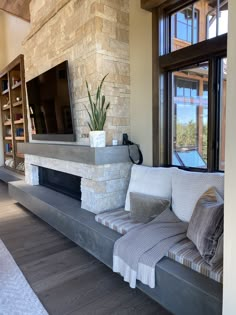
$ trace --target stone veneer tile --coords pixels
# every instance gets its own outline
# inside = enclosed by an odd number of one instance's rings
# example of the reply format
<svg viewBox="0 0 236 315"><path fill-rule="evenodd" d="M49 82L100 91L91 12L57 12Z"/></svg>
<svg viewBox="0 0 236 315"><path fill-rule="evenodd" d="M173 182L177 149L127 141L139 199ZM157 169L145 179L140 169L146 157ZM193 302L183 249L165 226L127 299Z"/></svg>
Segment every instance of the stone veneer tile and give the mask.
<svg viewBox="0 0 236 315"><path fill-rule="evenodd" d="M89 83L93 94L95 94L98 83L105 74L110 73L104 85L104 92L107 98L111 103L105 126L107 133L107 144L111 143L113 138L121 141L123 133L130 133L130 78L129 55L129 0L31 0L30 6L32 30L24 44L25 68L27 81L63 61L68 59L71 85L73 120L75 124L77 143L85 145L89 143L88 137L89 129L87 124L88 118L84 105L88 105L87 91L85 84L86 79ZM106 210L120 207L124 204L130 173L131 163L121 163L98 166L46 158L26 154L25 158L26 182L33 185L38 184L38 166L50 168L82 177L81 187L82 195L82 207L96 213Z"/></svg>
<svg viewBox="0 0 236 315"><path fill-rule="evenodd" d="M104 127L107 132L107 143L111 144L113 138L122 141L122 133L129 133L130 129L129 109L130 103L130 79L129 56L129 0L40 0L32 0L30 5L32 30L24 44L26 81L45 71L68 58L72 93L73 119L75 123L76 138L78 144L89 144L88 135L89 129L87 124L88 116L83 106L88 102L85 82L86 78L91 85L92 93L94 95L98 83L105 74L110 73L104 85L104 90L107 98L111 103L111 107L107 114L110 118Z"/></svg>
<svg viewBox="0 0 236 315"><path fill-rule="evenodd" d="M127 193L123 191L111 193L107 193L102 195L96 195L93 193L85 191L82 191L82 208L87 209L92 212L97 214L98 213L105 211L109 209L114 209L119 208L124 206L125 198Z"/></svg>
<svg viewBox="0 0 236 315"><path fill-rule="evenodd" d="M126 194L130 176L131 162L100 165L91 165L49 158L26 154L25 157L25 180L27 184L34 185L38 185L39 181L38 174L38 167L43 167L82 177L81 183L82 201L82 208L96 213L117 208L124 206Z"/></svg>

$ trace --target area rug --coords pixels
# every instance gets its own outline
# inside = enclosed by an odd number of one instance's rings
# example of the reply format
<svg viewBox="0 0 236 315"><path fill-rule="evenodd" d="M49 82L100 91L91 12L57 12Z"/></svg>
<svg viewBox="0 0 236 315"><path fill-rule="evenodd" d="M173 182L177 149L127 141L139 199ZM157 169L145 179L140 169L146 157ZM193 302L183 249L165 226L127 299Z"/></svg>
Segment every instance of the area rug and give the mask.
<svg viewBox="0 0 236 315"><path fill-rule="evenodd" d="M1 240L0 241L0 315L48 315L47 311L46 311L37 297L33 291L11 255Z"/></svg>

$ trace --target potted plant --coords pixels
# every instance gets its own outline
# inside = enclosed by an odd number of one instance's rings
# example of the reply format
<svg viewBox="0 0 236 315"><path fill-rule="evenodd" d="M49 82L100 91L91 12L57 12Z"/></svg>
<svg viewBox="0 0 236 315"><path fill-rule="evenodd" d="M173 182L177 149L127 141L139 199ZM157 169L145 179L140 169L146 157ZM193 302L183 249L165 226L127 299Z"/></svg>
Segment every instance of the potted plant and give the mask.
<svg viewBox="0 0 236 315"><path fill-rule="evenodd" d="M95 100L92 99L91 93L89 89L88 83L86 80L86 84L89 100L90 110L85 106L86 109L89 116L89 120L88 125L90 129L89 137L90 139L90 146L93 147L105 147L106 143L106 134L104 130L103 130L107 115L107 111L110 106L110 102L106 104L106 102L105 95L102 95L102 88L104 81L108 74L103 77L103 78L100 84L97 89Z"/></svg>

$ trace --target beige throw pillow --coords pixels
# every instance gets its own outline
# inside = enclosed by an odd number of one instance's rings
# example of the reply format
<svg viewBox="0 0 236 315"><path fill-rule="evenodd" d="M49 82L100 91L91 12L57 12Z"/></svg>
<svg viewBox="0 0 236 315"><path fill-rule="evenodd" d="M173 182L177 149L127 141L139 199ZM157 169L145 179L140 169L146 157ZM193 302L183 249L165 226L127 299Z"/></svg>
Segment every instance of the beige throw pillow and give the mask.
<svg viewBox="0 0 236 315"><path fill-rule="evenodd" d="M223 216L224 202L222 198L213 186L205 192L199 199L196 205L190 221L187 232L187 236L195 245L199 251L204 260L211 265L218 263L221 259L221 255L223 256L223 238L222 234L223 232Z"/></svg>
<svg viewBox="0 0 236 315"><path fill-rule="evenodd" d="M130 192L130 218L135 221L143 223L147 223L151 221L170 206L170 201L167 199L162 198L155 196L148 195L141 193L134 192Z"/></svg>

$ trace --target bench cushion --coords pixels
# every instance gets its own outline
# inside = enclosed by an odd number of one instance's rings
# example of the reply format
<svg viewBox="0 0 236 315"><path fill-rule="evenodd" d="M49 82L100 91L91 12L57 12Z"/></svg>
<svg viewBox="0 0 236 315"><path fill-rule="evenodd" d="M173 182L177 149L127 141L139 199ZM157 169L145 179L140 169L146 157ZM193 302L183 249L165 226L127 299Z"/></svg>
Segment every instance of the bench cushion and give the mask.
<svg viewBox="0 0 236 315"><path fill-rule="evenodd" d="M114 210L105 212L98 214L95 216L95 220L99 223L110 228L110 229L114 230L123 235L125 234L129 231L141 225L143 225L143 223L136 222L131 219L130 218L130 213L121 208L121 209Z"/></svg>
<svg viewBox="0 0 236 315"><path fill-rule="evenodd" d="M172 247L169 251L166 256L176 261L177 262L186 266L197 272L202 274L218 282L223 283L223 265L221 264L217 266L211 267L203 260L198 251L192 242L186 238L186 239L178 243ZM129 216L129 213L122 208L121 209L113 210L98 214L95 216L95 220L99 223L111 229L116 231L121 234L125 234L129 231L143 224L131 220Z"/></svg>
<svg viewBox="0 0 236 315"><path fill-rule="evenodd" d="M223 283L223 264L221 263L212 267L205 262L199 253L197 249L193 243L188 239L186 238L172 247L169 251L166 256L192 269L218 282Z"/></svg>

